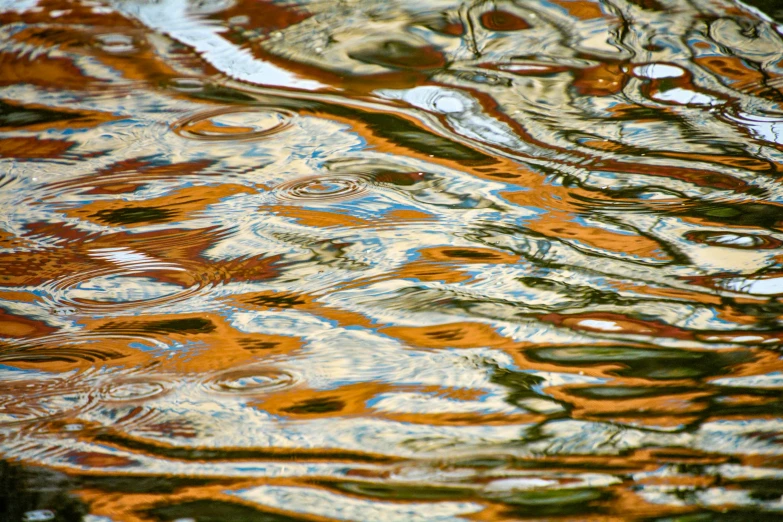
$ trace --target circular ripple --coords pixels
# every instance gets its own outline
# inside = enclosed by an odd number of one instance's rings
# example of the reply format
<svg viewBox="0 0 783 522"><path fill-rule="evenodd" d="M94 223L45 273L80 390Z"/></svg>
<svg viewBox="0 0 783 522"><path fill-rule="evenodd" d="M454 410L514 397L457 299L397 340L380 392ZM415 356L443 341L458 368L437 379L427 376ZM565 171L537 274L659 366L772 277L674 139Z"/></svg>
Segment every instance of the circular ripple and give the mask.
<svg viewBox="0 0 783 522"><path fill-rule="evenodd" d="M140 379L109 383L100 389L100 398L105 401L116 402L134 402L148 400L164 394L169 391L171 387L171 383L162 380Z"/></svg>
<svg viewBox="0 0 783 522"><path fill-rule="evenodd" d="M366 193L369 188L367 181L361 176L348 174L340 175L317 176L297 179L282 183L275 188L275 193L279 199L298 202L347 199L360 196Z"/></svg>
<svg viewBox="0 0 783 522"><path fill-rule="evenodd" d="M252 395L266 393L294 386L299 381L296 376L283 370L271 369L246 369L244 370L234 370L220 373L205 380L203 384L210 391L226 394L239 395Z"/></svg>
<svg viewBox="0 0 783 522"><path fill-rule="evenodd" d="M283 130L290 125L290 121L293 117L293 113L279 109L267 108L239 108L233 107L203 112L182 119L172 124L172 129L179 135L189 139L213 141L241 141L259 139L267 137Z"/></svg>
<svg viewBox="0 0 783 522"><path fill-rule="evenodd" d="M71 414L86 409L90 402L89 394L77 389L68 389L67 383L59 380L52 382L17 381L5 386L0 398L0 426L22 425L56 418Z"/></svg>
<svg viewBox="0 0 783 522"><path fill-rule="evenodd" d="M213 288L233 277L239 277L239 271L245 267L240 263L205 263L198 258L169 260L155 253L150 254L130 248L114 247L110 248L95 248L81 252L94 267L73 272L51 279L41 286L42 304L54 313L62 315L79 314L99 314L145 310L167 306L211 292ZM190 248L194 241L217 241L230 234L231 230L226 229L201 235L196 239L194 235L175 230L158 237L156 245L160 250ZM263 267L252 267L247 269L248 277L262 271Z"/></svg>
<svg viewBox="0 0 783 522"><path fill-rule="evenodd" d="M71 311L75 313L109 313L115 311L158 307L189 299L203 291L209 289L209 284L202 282L186 287L174 284L156 285L150 282L150 277L154 277L154 267L137 267L135 274L132 267L110 267L109 268L75 273L51 282L45 286L48 294L43 300L51 309ZM144 268L148 273L142 273Z"/></svg>
<svg viewBox="0 0 783 522"><path fill-rule="evenodd" d="M685 234L685 238L691 241L698 243L728 248L758 250L779 248L783 243L779 240L769 236L756 234L751 234L723 231L697 231Z"/></svg>

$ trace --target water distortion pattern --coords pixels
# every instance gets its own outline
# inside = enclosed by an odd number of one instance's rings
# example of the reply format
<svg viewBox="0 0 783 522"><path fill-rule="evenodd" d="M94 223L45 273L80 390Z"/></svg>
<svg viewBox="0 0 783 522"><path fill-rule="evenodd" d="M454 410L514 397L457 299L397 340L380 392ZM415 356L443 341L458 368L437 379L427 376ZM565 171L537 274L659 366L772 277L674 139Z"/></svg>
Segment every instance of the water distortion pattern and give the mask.
<svg viewBox="0 0 783 522"><path fill-rule="evenodd" d="M778 520L783 514L783 12L773 0L511 0L460 2L445 0L0 0L0 516L3 520L168 521L282 521Z"/></svg>

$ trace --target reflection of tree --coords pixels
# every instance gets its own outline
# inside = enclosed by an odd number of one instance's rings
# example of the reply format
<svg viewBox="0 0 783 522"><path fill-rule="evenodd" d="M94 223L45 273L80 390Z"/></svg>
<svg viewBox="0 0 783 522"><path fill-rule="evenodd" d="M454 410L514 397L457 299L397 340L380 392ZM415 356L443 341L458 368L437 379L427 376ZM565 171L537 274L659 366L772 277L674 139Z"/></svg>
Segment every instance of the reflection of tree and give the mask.
<svg viewBox="0 0 783 522"><path fill-rule="evenodd" d="M676 0L508 2L331 2L116 0L115 11L78 4L70 11L8 9L1 14L1 106L0 248L2 369L8 380L1 391L3 454L114 479L139 472L161 481L85 486L83 498L104 510L170 519L199 515L254 517L259 500L241 495L298 491L321 496L319 507L383 500L406 509L411 500L477 502L495 519L512 516L498 505L547 503L546 514L662 513L637 504L645 492L618 485L623 474L648 473L656 479L693 487L731 482L719 467L732 458L754 472L779 443L777 379L780 332L780 78L781 39L774 24L730 3ZM185 482L190 475L239 476L229 487L210 478ZM135 492L104 501L105 491L124 487ZM695 461L716 467L712 471L676 466ZM586 470L606 473L600 487ZM531 484L552 490L520 493Z"/></svg>

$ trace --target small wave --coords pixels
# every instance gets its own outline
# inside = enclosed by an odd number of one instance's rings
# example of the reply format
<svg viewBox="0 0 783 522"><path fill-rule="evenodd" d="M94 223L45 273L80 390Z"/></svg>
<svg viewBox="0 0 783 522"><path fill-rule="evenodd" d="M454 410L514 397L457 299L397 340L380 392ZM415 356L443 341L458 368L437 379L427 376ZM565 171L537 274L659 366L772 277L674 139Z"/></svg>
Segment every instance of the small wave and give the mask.
<svg viewBox="0 0 783 522"><path fill-rule="evenodd" d="M68 415L74 415L88 408L92 400L87 390L75 385L74 379L34 379L30 378L21 380L6 380L0 390L0 427L27 425L31 423L53 419Z"/></svg>
<svg viewBox="0 0 783 522"><path fill-rule="evenodd" d="M46 306L58 310L71 310L75 313L90 314L110 313L116 311L138 310L166 305L186 300L198 294L206 285L197 284L185 287L173 284L151 284L151 275L148 268L146 275L138 271L126 271L119 269L98 269L91 271L73 274L55 281L47 287L48 295L43 299Z"/></svg>
<svg viewBox="0 0 783 522"><path fill-rule="evenodd" d="M233 395L252 395L268 393L295 386L301 380L295 375L286 371L270 368L249 368L245 369L237 369L213 374L202 381L203 388L210 392Z"/></svg>
<svg viewBox="0 0 783 522"><path fill-rule="evenodd" d="M100 388L99 397L102 401L113 402L135 402L149 400L167 393L172 387L173 383L160 379L155 379L151 377L127 379L116 382L112 381Z"/></svg>
<svg viewBox="0 0 783 522"><path fill-rule="evenodd" d="M294 117L293 113L281 109L261 108L228 107L195 114L179 120L172 125L172 129L181 136L189 139L209 141L244 141L262 139L282 131L290 125L290 120Z"/></svg>
<svg viewBox="0 0 783 522"><path fill-rule="evenodd" d="M351 198L359 197L367 193L369 189L368 181L360 175L346 174L330 174L330 175L302 178L283 183L275 187L274 191L279 200L297 202L341 200Z"/></svg>

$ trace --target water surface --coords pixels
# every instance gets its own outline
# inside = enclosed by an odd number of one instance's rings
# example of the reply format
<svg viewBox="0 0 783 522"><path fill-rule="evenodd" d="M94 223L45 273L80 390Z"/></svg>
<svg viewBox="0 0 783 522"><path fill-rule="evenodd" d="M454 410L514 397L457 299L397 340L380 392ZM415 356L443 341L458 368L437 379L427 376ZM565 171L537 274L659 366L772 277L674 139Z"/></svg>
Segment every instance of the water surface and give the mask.
<svg viewBox="0 0 783 522"><path fill-rule="evenodd" d="M485 521L530 519L607 520L774 520L783 515L783 322L783 12L774 1L680 0L359 1L303 0L0 0L0 516L3 520L168 521Z"/></svg>

